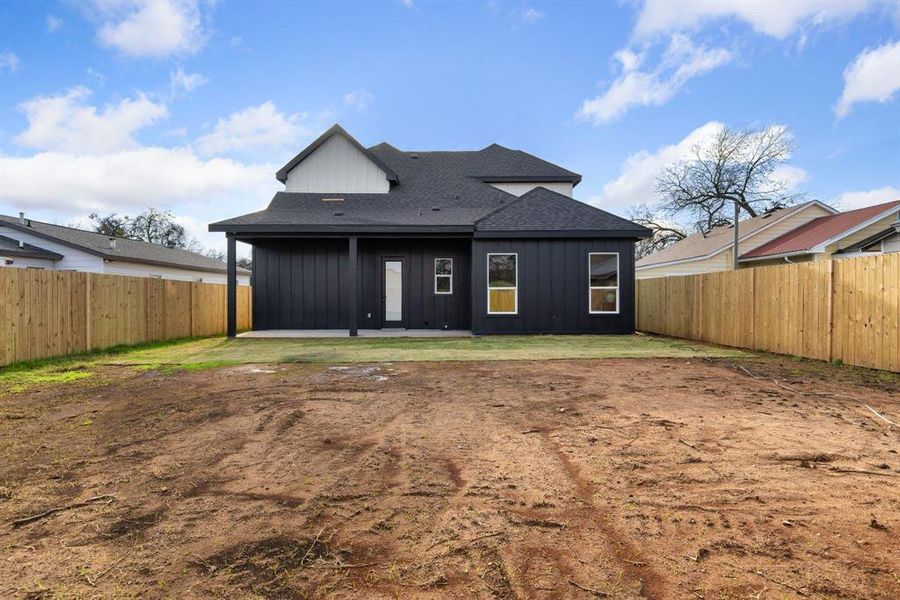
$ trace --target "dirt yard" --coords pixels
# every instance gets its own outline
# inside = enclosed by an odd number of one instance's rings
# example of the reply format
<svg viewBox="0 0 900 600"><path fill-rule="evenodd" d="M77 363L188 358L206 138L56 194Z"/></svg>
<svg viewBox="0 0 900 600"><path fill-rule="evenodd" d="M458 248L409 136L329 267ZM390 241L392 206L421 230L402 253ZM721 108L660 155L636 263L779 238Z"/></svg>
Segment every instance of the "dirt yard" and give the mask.
<svg viewBox="0 0 900 600"><path fill-rule="evenodd" d="M0 397L0 598L136 597L393 598L493 597L498 598L899 598L900 587L900 432L864 406L900 423L900 395L896 380L861 382L858 371L785 359L678 359L366 364L335 366L319 364L244 365L176 372L103 366L88 379L38 386Z"/></svg>

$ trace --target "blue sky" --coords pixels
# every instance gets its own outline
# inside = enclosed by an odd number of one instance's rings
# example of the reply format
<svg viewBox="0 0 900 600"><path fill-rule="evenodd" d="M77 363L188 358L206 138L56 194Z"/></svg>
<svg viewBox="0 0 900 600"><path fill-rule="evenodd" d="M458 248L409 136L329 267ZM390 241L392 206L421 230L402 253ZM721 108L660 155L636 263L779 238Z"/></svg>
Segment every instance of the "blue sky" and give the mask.
<svg viewBox="0 0 900 600"><path fill-rule="evenodd" d="M90 211L133 213L148 205L172 210L204 244L221 246L221 236L205 234L205 223L264 207L279 186L273 172L333 122L340 122L366 146L385 141L406 150L477 149L494 142L534 153L584 175L575 197L622 215L633 204L652 201L655 174L719 128L782 124L794 135L797 149L783 175L812 197L849 208L900 198L900 10L895 2L839 2L812 0L765 2L441 2L281 2L126 1L118 2L2 2L0 11L0 210L8 214L23 210L35 218L64 223L85 222Z"/></svg>

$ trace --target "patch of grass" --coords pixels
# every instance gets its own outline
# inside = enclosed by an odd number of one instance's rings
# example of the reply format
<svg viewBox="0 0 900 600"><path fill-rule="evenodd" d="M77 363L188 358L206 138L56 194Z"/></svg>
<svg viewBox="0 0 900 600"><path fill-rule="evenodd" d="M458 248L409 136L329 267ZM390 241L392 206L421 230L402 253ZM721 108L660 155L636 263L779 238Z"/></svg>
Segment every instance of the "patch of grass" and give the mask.
<svg viewBox="0 0 900 600"><path fill-rule="evenodd" d="M49 365L43 368L39 367L32 370L16 370L0 373L0 390L4 389L11 393L20 393L35 385L51 383L68 383L91 377L94 373L81 367L73 369L60 369L57 365L54 370L54 365Z"/></svg>
<svg viewBox="0 0 900 600"><path fill-rule="evenodd" d="M175 364L182 368L193 364L199 369L240 364L300 362L329 363L425 361L595 359L618 358L742 357L748 354L737 349L719 348L675 339L633 335L582 336L496 336L453 338L371 338L211 339L199 340L161 349L138 349L117 359L116 364L163 365L164 370Z"/></svg>
<svg viewBox="0 0 900 600"><path fill-rule="evenodd" d="M640 335L581 335L571 336L550 335L546 336L488 336L449 338L327 338L257 339L200 338L113 348L84 355L20 363L0 370L0 390L11 385L18 391L39 383L65 383L91 376L90 369L100 366L121 366L140 371L157 370L163 373L189 372L255 363L344 363L367 362L535 360L629 358L736 358L750 356L741 350L711 346L679 339Z"/></svg>
<svg viewBox="0 0 900 600"><path fill-rule="evenodd" d="M197 362L191 362L180 364L163 364L158 367L162 372L193 372L242 364L240 361L220 359L216 360Z"/></svg>

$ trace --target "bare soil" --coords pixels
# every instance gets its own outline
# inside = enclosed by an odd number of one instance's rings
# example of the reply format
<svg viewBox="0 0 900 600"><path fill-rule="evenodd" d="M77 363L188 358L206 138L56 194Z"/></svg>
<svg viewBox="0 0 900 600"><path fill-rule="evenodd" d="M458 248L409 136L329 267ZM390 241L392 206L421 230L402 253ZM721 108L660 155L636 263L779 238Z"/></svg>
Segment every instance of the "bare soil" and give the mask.
<svg viewBox="0 0 900 600"><path fill-rule="evenodd" d="M897 384L832 366L768 358L733 363L678 359L521 362L411 363L340 366L302 364L252 365L176 373L142 372L107 366L79 383L39 387L0 398L0 598L44 597L485 598L899 598L900 581L900 431L870 412L863 402L896 423L900 418ZM12 521L64 508L21 524Z"/></svg>

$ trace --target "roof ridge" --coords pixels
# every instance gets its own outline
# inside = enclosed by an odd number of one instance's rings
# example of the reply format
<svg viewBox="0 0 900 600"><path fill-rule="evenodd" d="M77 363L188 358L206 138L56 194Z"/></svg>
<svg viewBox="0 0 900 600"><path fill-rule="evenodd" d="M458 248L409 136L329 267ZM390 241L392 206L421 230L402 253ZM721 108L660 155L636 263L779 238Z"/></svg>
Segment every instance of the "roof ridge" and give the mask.
<svg viewBox="0 0 900 600"><path fill-rule="evenodd" d="M113 237L119 239L123 239L135 241L145 241L143 240L137 240L123 236L103 234L99 232L92 231L69 225L64 225L37 220L26 216L26 220L47 226L56 227L87 233L98 235L105 237ZM16 224L18 224L19 218L4 214L0 214L0 219L12 221Z"/></svg>

